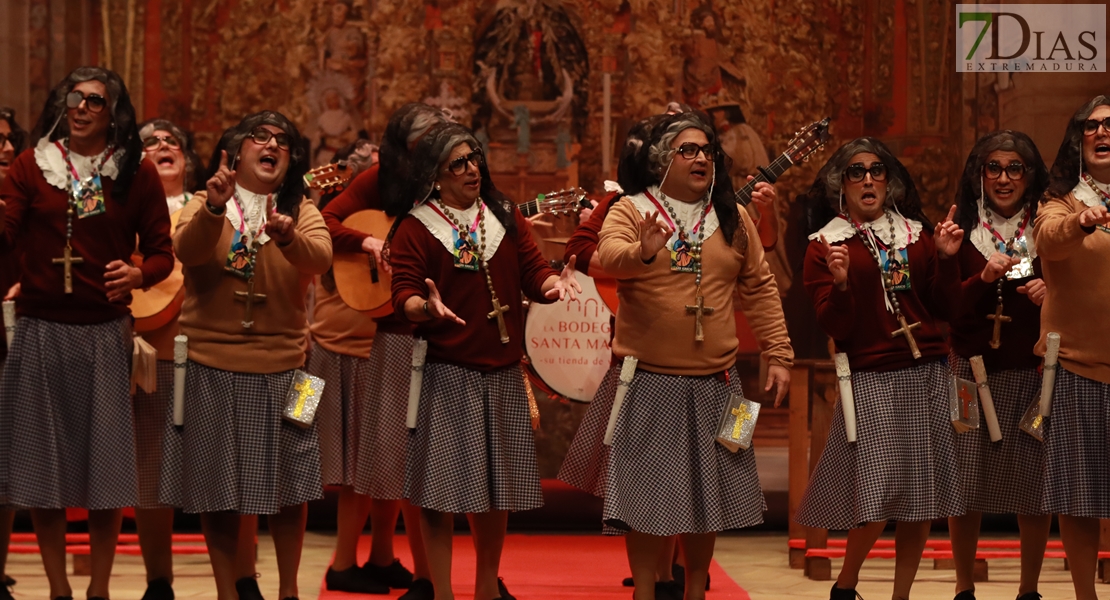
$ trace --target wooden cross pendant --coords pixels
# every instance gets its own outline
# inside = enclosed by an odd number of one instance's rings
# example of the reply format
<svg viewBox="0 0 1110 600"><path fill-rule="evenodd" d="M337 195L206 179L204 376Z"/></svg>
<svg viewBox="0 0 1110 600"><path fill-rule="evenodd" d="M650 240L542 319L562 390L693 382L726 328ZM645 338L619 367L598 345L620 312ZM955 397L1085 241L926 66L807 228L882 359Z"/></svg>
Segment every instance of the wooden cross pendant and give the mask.
<svg viewBox="0 0 1110 600"><path fill-rule="evenodd" d="M64 273L64 294L73 294L72 273L72 264L80 264L84 262L83 258L73 255L73 248L67 243L62 257L52 259L53 264L59 264L63 265Z"/></svg>
<svg viewBox="0 0 1110 600"><path fill-rule="evenodd" d="M736 417L731 435L731 439L739 441L741 436L743 425L752 419L752 415L746 404L741 404L740 406L731 410L731 414Z"/></svg>
<svg viewBox="0 0 1110 600"><path fill-rule="evenodd" d="M240 301L245 303L245 310L242 324L245 329L251 329L254 322L252 316L254 303L265 303L266 299L266 294L254 293L254 279L252 278L247 281L247 291L244 292L240 291L235 291L235 300Z"/></svg>
<svg viewBox="0 0 1110 600"><path fill-rule="evenodd" d="M912 324L907 324L907 322L902 314L897 314L897 319L901 327L890 334L892 339L903 334L910 347L913 358L918 360L922 356L920 351L912 334L912 330L920 327L921 323L917 322Z"/></svg>
<svg viewBox="0 0 1110 600"><path fill-rule="evenodd" d="M688 315L691 314L695 316L695 341L704 341L704 332L702 319L703 315L710 315L714 313L715 307L708 307L704 306L704 295L698 294L694 305L686 305L685 308Z"/></svg>
<svg viewBox="0 0 1110 600"><path fill-rule="evenodd" d="M504 317L504 314L509 310L509 306L500 304L498 298L492 297L492 305L493 309L487 316L488 320L496 318L499 330L501 343L506 345L510 341Z"/></svg>
<svg viewBox="0 0 1110 600"><path fill-rule="evenodd" d="M989 344L991 349L998 349L1000 346L1001 327L1003 323L1012 321L1011 317L1002 314L1003 306L1001 302L998 302L995 313L986 316L986 318L993 321L993 334Z"/></svg>

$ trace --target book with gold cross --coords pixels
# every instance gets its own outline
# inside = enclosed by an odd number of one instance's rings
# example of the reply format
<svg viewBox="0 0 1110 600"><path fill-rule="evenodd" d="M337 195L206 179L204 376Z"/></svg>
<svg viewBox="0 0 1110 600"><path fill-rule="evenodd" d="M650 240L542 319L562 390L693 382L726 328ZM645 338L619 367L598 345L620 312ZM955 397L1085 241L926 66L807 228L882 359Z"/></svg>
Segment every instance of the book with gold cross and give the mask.
<svg viewBox="0 0 1110 600"><path fill-rule="evenodd" d="M738 394L731 394L729 400L724 409L717 430L716 441L732 452L750 448L761 405Z"/></svg>
<svg viewBox="0 0 1110 600"><path fill-rule="evenodd" d="M325 384L324 380L298 369L294 373L282 417L293 424L303 428L307 428L312 426Z"/></svg>

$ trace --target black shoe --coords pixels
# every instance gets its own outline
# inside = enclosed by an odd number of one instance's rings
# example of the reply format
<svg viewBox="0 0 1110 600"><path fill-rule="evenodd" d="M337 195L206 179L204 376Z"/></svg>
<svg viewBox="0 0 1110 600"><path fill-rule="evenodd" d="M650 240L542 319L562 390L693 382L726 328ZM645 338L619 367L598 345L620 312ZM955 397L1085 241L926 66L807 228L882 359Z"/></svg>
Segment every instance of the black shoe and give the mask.
<svg viewBox="0 0 1110 600"><path fill-rule="evenodd" d="M59 596L52 599L55 600L73 600L73 596Z"/></svg>
<svg viewBox="0 0 1110 600"><path fill-rule="evenodd" d="M12 588L16 582L14 579L6 575L0 575L0 600L14 600L12 593Z"/></svg>
<svg viewBox="0 0 1110 600"><path fill-rule="evenodd" d="M669 581L665 582L655 582L655 600L684 600L684 589L678 585L678 581Z"/></svg>
<svg viewBox="0 0 1110 600"><path fill-rule="evenodd" d="M1037 592L1028 592L1030 593L1023 594L1017 597L1017 600L1041 600L1042 596Z"/></svg>
<svg viewBox="0 0 1110 600"><path fill-rule="evenodd" d="M839 589L834 582L830 592L830 600L863 600L863 597L854 589Z"/></svg>
<svg viewBox="0 0 1110 600"><path fill-rule="evenodd" d="M632 577L627 577L622 580L622 586L625 587L634 587L634 581Z"/></svg>
<svg viewBox="0 0 1110 600"><path fill-rule="evenodd" d="M325 579L326 589L330 591L341 591L353 593L389 595L389 587L373 579L362 567L354 566L341 571L337 571L329 567L326 573Z"/></svg>
<svg viewBox="0 0 1110 600"><path fill-rule="evenodd" d="M398 600L434 600L434 587L431 581L427 579L420 578L414 580L406 593L400 596Z"/></svg>
<svg viewBox="0 0 1110 600"><path fill-rule="evenodd" d="M685 571L683 566L676 564L672 564L672 576L674 581L678 584L681 589L685 590Z"/></svg>
<svg viewBox="0 0 1110 600"><path fill-rule="evenodd" d="M148 586L141 600L174 600L175 595L172 587L167 578L158 578L148 582Z"/></svg>
<svg viewBox="0 0 1110 600"><path fill-rule="evenodd" d="M235 583L237 594L239 600L264 600L257 582L256 577L245 577L238 579Z"/></svg>
<svg viewBox="0 0 1110 600"><path fill-rule="evenodd" d="M954 600L976 600L974 590L965 590L958 593L954 598Z"/></svg>
<svg viewBox="0 0 1110 600"><path fill-rule="evenodd" d="M503 581L503 578L498 577L498 586L499 596L500 600L516 600L515 596L511 595L508 591Z"/></svg>
<svg viewBox="0 0 1110 600"><path fill-rule="evenodd" d="M413 574L406 568L402 565L398 559L395 559L388 567L380 567L372 564L368 561L361 568L366 575L374 581L393 589L407 589L413 584Z"/></svg>

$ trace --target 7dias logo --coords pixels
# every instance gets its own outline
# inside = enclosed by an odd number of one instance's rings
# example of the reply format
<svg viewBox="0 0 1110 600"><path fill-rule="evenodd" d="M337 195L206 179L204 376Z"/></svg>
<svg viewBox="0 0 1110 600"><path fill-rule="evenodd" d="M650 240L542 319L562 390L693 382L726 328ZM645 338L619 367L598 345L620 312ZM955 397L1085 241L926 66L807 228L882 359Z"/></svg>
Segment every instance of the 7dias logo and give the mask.
<svg viewBox="0 0 1110 600"><path fill-rule="evenodd" d="M1045 72L1066 73L1106 71L1106 4L1049 5L1045 4L957 4L956 72Z"/></svg>

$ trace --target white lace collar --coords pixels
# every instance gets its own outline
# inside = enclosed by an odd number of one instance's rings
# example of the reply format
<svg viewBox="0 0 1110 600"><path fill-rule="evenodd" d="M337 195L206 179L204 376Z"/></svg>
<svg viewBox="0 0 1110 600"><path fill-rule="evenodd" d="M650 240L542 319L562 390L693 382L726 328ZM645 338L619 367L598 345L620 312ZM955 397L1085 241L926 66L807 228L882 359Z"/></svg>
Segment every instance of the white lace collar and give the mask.
<svg viewBox="0 0 1110 600"><path fill-rule="evenodd" d="M180 210L188 203L192 196L189 192L182 193L184 194L173 196L167 196L167 205L169 213L172 214Z"/></svg>
<svg viewBox="0 0 1110 600"><path fill-rule="evenodd" d="M671 199L667 202L689 234L697 234L689 230L698 224L702 217L702 212L707 210L700 229L704 240L708 240L716 231L719 227L719 219L712 204L706 205L699 202L689 203ZM643 217L650 212L659 212L662 220L675 231L668 243L669 248L678 237L678 229L672 221L670 215L662 203L667 196L661 192L659 186L653 186L644 192L628 197Z"/></svg>
<svg viewBox="0 0 1110 600"><path fill-rule="evenodd" d="M969 236L970 241L983 256L988 259L998 250L998 239L982 224L988 222L984 200L981 196L978 201L978 221ZM992 227L1007 243L1021 227L1025 217L1025 211L1019 211L1012 217L1006 220L996 213L992 212ZM1026 223L1025 236L1026 245L1029 251L1030 259L1037 258L1030 221Z"/></svg>
<svg viewBox="0 0 1110 600"><path fill-rule="evenodd" d="M58 189L68 191L69 184L65 159L57 144L51 141L47 135L39 140L34 151L35 160L48 184ZM87 157L74 153L70 153L70 159L78 173L83 178L90 176L94 164L100 163L107 149L99 155L94 157ZM103 177L115 180L118 176L118 166L125 153L121 150L117 150L101 167L100 172Z"/></svg>
<svg viewBox="0 0 1110 600"><path fill-rule="evenodd" d="M915 242L919 239L923 226L921 222L904 218L899 212L884 211L884 215L870 222L863 223L863 227L870 229L874 235L888 247L902 249ZM834 218L820 230L808 236L809 240L818 240L823 235L829 243L835 243L849 239L858 233L852 223L842 215ZM892 237L890 222L887 217L892 218L894 232Z"/></svg>
<svg viewBox="0 0 1110 600"><path fill-rule="evenodd" d="M428 200L415 207L411 212L444 247L451 254L455 254L455 231L453 226L442 213L444 212L438 200ZM504 237L506 233L505 228L488 206L482 203L484 210L482 218L485 230L485 248L482 259L487 262L492 259ZM471 226L477 218L479 202L475 202L471 207L463 211L447 208L466 227ZM474 237L481 236L480 232L475 232ZM483 240L479 239L477 243L481 244Z"/></svg>
<svg viewBox="0 0 1110 600"><path fill-rule="evenodd" d="M1076 199L1089 207L1094 207L1100 205L1102 201L1099 193L1088 185L1082 176L1081 176L1077 185L1073 188L1072 192ZM1092 178L1092 180L1104 193L1110 193L1110 185L1104 184Z"/></svg>
<svg viewBox="0 0 1110 600"><path fill-rule="evenodd" d="M236 183L236 193L242 204L242 209L245 214L247 222L246 231L248 236L252 236L261 229L267 218L265 211L267 200L267 195L254 193L245 189ZM235 230L241 231L242 217L236 204L235 197L227 203L225 212L226 218ZM258 238L260 245L268 242L270 238L265 231Z"/></svg>

